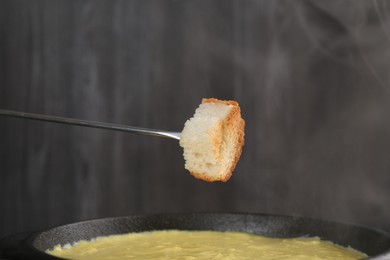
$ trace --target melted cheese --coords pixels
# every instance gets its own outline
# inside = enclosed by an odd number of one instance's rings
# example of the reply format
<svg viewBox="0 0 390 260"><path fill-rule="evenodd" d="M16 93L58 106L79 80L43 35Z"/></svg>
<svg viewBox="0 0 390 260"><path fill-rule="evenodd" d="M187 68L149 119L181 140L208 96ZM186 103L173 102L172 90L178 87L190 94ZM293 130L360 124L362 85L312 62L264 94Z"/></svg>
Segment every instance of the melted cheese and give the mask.
<svg viewBox="0 0 390 260"><path fill-rule="evenodd" d="M262 259L267 260L280 259L308 260L337 259L347 260L351 259L361 259L368 256L355 250L338 246L330 242L322 241L318 237L310 238L279 239L273 238L269 238L251 234L234 232L192 231L152 231L154 232L133 233L122 235L115 235L97 238L90 241L81 241L77 242L72 245L68 244L64 246L57 245L52 250L48 250L47 253L57 256L72 259L90 259L99 260L114 259L118 260L133 259L221 259L227 260L240 259Z"/></svg>

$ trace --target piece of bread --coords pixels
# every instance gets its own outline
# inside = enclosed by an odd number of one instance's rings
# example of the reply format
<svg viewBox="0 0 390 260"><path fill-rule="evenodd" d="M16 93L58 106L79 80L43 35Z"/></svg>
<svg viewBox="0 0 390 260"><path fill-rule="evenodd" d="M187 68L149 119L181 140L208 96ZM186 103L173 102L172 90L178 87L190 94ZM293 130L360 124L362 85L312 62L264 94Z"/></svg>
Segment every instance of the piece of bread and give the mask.
<svg viewBox="0 0 390 260"><path fill-rule="evenodd" d="M217 181L225 182L229 180L236 165L240 157L244 143L244 132L245 122L241 117L240 107L236 101L224 101L212 98L202 100L202 104L196 109L194 116L187 121L181 134L180 145L184 150L185 168L196 178L210 182Z"/></svg>

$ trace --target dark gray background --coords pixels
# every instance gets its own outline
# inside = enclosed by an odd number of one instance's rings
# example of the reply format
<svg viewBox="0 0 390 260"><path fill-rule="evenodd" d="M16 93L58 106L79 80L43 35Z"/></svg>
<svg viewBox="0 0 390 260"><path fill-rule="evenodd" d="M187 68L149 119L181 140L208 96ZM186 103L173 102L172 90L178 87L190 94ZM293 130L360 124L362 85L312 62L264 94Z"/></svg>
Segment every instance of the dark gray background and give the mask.
<svg viewBox="0 0 390 260"><path fill-rule="evenodd" d="M239 0L203 1L117 0L77 1L41 0L33 1L0 0L0 108L169 130L181 130L185 121L191 116L203 97L234 99L240 103L247 126L245 148L236 170L228 183L207 183L194 179L185 171L181 148L175 140L0 117L0 236L86 219L135 214L206 211L221 212L258 212L304 216L356 223L390 230L390 5L388 1L259 1Z"/></svg>

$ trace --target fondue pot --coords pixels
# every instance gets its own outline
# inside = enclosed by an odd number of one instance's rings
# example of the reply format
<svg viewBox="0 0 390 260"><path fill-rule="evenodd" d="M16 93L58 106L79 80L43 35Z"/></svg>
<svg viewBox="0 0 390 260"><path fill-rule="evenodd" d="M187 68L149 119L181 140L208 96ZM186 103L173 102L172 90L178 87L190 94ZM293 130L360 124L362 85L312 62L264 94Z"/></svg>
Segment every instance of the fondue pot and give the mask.
<svg viewBox="0 0 390 260"><path fill-rule="evenodd" d="M224 231L237 231L257 234L271 237L284 238L290 238L308 236L317 236L324 240L328 240L345 247L350 246L369 255L369 259L390 259L390 234L381 231L353 225L299 217L258 214L193 213L195 214L169 214L134 216L90 220L56 227L40 232L16 235L0 240L0 259L61 259L45 253L45 250L53 248L57 244L63 245L84 239L88 240L100 236L157 230L201 230Z"/></svg>

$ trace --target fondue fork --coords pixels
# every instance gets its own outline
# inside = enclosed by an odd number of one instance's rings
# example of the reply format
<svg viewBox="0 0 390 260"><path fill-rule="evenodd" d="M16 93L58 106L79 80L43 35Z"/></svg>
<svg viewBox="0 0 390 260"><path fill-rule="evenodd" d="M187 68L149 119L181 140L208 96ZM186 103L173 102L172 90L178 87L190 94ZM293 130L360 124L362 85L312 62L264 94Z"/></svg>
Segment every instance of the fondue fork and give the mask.
<svg viewBox="0 0 390 260"><path fill-rule="evenodd" d="M180 141L180 132L176 132L145 128L106 123L69 118L37 114L21 112L5 110L0 109L0 115L12 117L32 119L35 120L67 124L75 125L87 127L105 129L126 132L155 136L175 139Z"/></svg>

